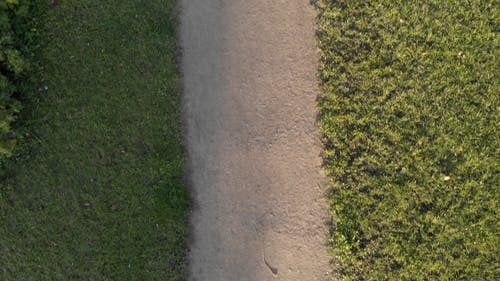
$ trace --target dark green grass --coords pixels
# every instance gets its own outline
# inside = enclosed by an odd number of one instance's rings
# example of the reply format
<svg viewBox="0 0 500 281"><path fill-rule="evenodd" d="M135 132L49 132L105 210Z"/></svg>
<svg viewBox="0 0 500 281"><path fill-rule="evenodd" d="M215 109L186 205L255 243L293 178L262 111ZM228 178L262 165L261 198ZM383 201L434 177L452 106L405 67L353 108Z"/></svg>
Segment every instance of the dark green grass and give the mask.
<svg viewBox="0 0 500 281"><path fill-rule="evenodd" d="M341 275L348 280L500 280L500 234L498 230L499 172L500 135L498 131L500 106L500 37L500 2L485 0L459 1L415 1L380 0L372 1L344 0L332 1L317 1L321 13L319 39L322 52L321 75L325 95L319 101L325 148L325 166L333 181L331 197L335 222L331 238L332 247L339 262Z"/></svg>
<svg viewBox="0 0 500 281"><path fill-rule="evenodd" d="M173 0L67 0L58 6L49 8L38 18L40 45L36 53L33 71L37 87L24 96L25 106L18 128L27 128L22 136L23 151L10 160L0 191L0 280L8 281L49 280L182 280L185 267L186 220L188 197L182 182L183 162L179 116L178 79L174 54L176 49L176 23Z"/></svg>

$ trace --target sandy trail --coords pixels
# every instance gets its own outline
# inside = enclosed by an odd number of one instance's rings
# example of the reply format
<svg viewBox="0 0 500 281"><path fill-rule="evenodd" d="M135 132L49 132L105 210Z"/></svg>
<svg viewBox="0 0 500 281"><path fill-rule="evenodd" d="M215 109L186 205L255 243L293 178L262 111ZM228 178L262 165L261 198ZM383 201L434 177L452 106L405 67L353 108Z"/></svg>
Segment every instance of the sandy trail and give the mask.
<svg viewBox="0 0 500 281"><path fill-rule="evenodd" d="M190 254L190 281L261 281L265 280L308 281L327 280L329 267L326 243L327 233L324 223L327 216L327 206L322 198L324 177L321 172L320 145L315 124L316 111L315 102L318 91L315 75L317 68L316 45L314 35L314 8L305 0L181 0L181 42L183 50L184 116L186 124L186 143L188 154L188 174L194 197L195 204L191 220L192 228L192 242Z"/></svg>

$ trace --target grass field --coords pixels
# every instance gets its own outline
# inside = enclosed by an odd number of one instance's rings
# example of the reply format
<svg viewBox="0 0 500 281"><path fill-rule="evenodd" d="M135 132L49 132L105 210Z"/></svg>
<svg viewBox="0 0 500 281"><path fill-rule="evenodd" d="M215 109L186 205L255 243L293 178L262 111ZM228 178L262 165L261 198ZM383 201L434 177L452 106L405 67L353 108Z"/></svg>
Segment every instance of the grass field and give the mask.
<svg viewBox="0 0 500 281"><path fill-rule="evenodd" d="M428 0L420 1L376 0L372 1L343 0L333 1L316 1L320 11L318 36L322 53L320 74L325 94L319 100L321 114L320 123L324 134L325 166L333 181L331 196L335 223L331 238L332 249L339 263L340 273L345 280L500 280L500 237L498 230L499 173L500 123L500 36L500 2L487 0L455 1Z"/></svg>
<svg viewBox="0 0 500 281"><path fill-rule="evenodd" d="M16 156L10 159L0 190L0 280L8 281L51 280L184 280L186 217L188 206L188 195L183 185L183 153L181 145L179 102L179 83L174 54L176 50L176 21L173 0L68 0L55 7L46 7L37 20L39 43L32 70L36 86L23 97L25 108L16 125L21 136L21 147ZM43 7L49 1L39 1Z"/></svg>

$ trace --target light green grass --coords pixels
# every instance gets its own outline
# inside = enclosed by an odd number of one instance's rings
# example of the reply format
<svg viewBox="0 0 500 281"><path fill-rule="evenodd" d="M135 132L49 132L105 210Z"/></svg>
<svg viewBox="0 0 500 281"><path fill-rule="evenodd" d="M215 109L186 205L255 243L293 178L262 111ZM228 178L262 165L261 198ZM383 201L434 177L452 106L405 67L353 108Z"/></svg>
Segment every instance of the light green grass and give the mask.
<svg viewBox="0 0 500 281"><path fill-rule="evenodd" d="M174 54L176 49L176 21L173 0L66 0L59 6L49 8L38 18L40 46L36 52L34 68L36 87L24 97L25 107L18 126L27 128L22 139L23 151L9 162L7 177L0 190L0 280L8 281L51 280L138 280L183 280L185 267L186 220L188 196L182 182L183 166L179 110L179 83Z"/></svg>
<svg viewBox="0 0 500 281"><path fill-rule="evenodd" d="M417 1L381 0L368 1L348 0L323 0L317 2L321 14L319 20L319 39L322 52L321 77L325 94L319 101L321 113L320 123L324 134L325 166L333 181L331 197L335 222L331 238L332 249L339 263L341 276L346 280L468 280L500 280L500 237L498 229L499 176L500 120L500 36L500 2L487 0L449 1L435 0Z"/></svg>

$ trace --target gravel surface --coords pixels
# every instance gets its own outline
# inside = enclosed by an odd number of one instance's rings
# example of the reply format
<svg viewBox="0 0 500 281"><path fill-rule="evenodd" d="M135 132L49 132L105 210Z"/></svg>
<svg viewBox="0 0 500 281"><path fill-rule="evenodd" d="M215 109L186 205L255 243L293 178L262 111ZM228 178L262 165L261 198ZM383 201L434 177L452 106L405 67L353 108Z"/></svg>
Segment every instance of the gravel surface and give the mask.
<svg viewBox="0 0 500 281"><path fill-rule="evenodd" d="M315 36L315 10L306 0L181 0L181 44L183 51L182 69L184 77L183 111L186 129L186 146L188 154L188 176L194 199L193 213L191 218L190 281L261 281L266 280L307 281L330 280L326 221L328 217L328 208L323 198L325 178L321 170L321 147L316 126L316 99L319 90L317 80L317 58Z"/></svg>

